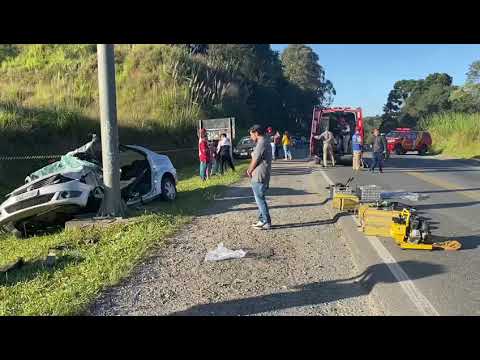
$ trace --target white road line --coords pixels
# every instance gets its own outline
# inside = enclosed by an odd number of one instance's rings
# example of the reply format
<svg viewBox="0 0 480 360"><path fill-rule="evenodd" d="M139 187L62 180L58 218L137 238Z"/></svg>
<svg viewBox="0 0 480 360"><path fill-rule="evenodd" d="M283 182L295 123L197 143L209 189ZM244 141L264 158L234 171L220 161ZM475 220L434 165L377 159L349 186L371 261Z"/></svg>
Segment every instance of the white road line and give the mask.
<svg viewBox="0 0 480 360"><path fill-rule="evenodd" d="M433 305L430 302L415 285L388 250L383 245L378 237L372 236L366 236L370 244L374 249L382 260L387 266L393 275L398 281L403 290L422 315L431 316L438 316L440 315ZM327 175L324 170L320 170L320 172L329 185L333 185L334 183ZM360 225L358 220L355 216L351 216L357 225Z"/></svg>

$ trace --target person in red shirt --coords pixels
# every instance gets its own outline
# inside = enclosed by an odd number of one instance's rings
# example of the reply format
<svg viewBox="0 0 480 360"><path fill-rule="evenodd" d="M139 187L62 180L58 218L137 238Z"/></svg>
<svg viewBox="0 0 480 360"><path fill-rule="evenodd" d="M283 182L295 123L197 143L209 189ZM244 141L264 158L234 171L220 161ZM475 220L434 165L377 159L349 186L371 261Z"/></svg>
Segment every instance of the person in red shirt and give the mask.
<svg viewBox="0 0 480 360"><path fill-rule="evenodd" d="M208 175L207 171L208 169L208 165L210 161L210 151L208 143L206 131L205 129L201 129L200 134L199 144L198 148L199 148L200 171L200 176L203 182L204 181L208 179Z"/></svg>

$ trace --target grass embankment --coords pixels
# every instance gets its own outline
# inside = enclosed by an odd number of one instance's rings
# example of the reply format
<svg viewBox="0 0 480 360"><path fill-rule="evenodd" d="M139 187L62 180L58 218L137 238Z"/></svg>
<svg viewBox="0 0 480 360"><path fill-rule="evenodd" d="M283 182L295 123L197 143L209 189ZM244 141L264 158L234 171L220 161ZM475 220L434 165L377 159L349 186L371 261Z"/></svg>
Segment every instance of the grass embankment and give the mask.
<svg viewBox="0 0 480 360"><path fill-rule="evenodd" d="M0 45L0 81L0 155L13 156L55 154L63 154L89 141L91 132L100 135L99 117L96 45L57 45L20 45L12 46ZM121 143L142 145L157 150L196 147L196 123L198 119L212 116L198 100L201 94L196 90L207 86L200 80L209 67L180 48L166 45L117 45L115 49L116 61L116 80L119 135ZM0 161L0 183L10 190L21 184L27 174L45 165L46 161ZM169 153L175 162L186 163L191 153ZM198 84L193 82L192 77L197 79Z"/></svg>
<svg viewBox="0 0 480 360"><path fill-rule="evenodd" d="M26 264L18 269L0 274L0 315L72 315L82 313L99 293L106 287L114 285L131 272L134 267L152 248L166 245L166 239L182 225L188 223L197 212L209 205L209 201L225 190L226 186L239 180L247 167L246 161L237 166L237 173L228 172L223 176L214 177L206 183L202 183L197 174L197 167L188 168L180 172L181 179L178 185L179 196L174 203L159 202L155 213L138 216L132 224L118 225L103 229L74 229L51 235L19 240L9 236L0 239L0 267L20 258L25 260ZM66 246L59 259L53 267L48 267L40 260L46 256L51 247Z"/></svg>
<svg viewBox="0 0 480 360"><path fill-rule="evenodd" d="M432 136L433 146L433 153L441 153L445 155L462 158L469 158L480 157L480 113L471 114L457 113L436 114L422 122L422 128L428 129Z"/></svg>

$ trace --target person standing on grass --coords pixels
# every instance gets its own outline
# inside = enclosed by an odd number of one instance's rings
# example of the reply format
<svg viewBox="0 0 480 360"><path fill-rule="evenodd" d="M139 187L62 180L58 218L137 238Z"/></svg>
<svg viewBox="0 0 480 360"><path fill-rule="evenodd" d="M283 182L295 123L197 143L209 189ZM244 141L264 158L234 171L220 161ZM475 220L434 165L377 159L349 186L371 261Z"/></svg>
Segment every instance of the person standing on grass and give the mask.
<svg viewBox="0 0 480 360"><path fill-rule="evenodd" d="M352 136L352 140L353 162L353 170L355 171L359 171L360 169L361 160L362 144L362 140L359 129L357 128L356 127L354 135Z"/></svg>
<svg viewBox="0 0 480 360"><path fill-rule="evenodd" d="M200 177L202 181L204 181L208 179L208 164L210 160L210 154L207 137L206 131L205 129L201 129L198 149L199 149L200 171Z"/></svg>
<svg viewBox="0 0 480 360"><path fill-rule="evenodd" d="M216 146L215 141L212 141L209 145L210 161L208 164L208 168L207 172L209 177L217 173L217 164L218 162L216 150Z"/></svg>
<svg viewBox="0 0 480 360"><path fill-rule="evenodd" d="M268 189L271 175L272 153L272 148L267 140L261 125L254 125L250 130L250 137L256 144L250 164L247 170L247 174L251 179L251 186L259 211L259 221L252 225L255 229L263 230L267 230L271 229L271 219L267 202L266 201L265 194Z"/></svg>
<svg viewBox="0 0 480 360"><path fill-rule="evenodd" d="M289 134L286 130L282 138L282 143L284 151L285 160L292 160L292 156L290 148L291 146L291 139Z"/></svg>
<svg viewBox="0 0 480 360"><path fill-rule="evenodd" d="M230 166L233 171L235 171L235 168L232 160L231 153L231 149L232 145L230 141L225 133L224 133L222 134L221 135L221 139L217 146L217 154L219 155L220 161L220 169L222 176L228 163L229 167Z"/></svg>
<svg viewBox="0 0 480 360"><path fill-rule="evenodd" d="M373 158L372 165L369 171L374 173L376 167L378 166L380 173L383 173L383 160L387 150L386 142L384 137L380 135L380 132L378 128L375 128L373 132Z"/></svg>
<svg viewBox="0 0 480 360"><path fill-rule="evenodd" d="M274 156L275 158L279 158L280 157L281 141L281 136L279 132L280 131L276 131L275 136L274 134L274 139L275 149Z"/></svg>
<svg viewBox="0 0 480 360"><path fill-rule="evenodd" d="M331 131L327 129L322 134L313 137L318 140L323 140L323 167L327 167L327 153L328 155L329 153L333 168L334 166L335 168L335 160L333 152L333 145L335 141L334 135Z"/></svg>

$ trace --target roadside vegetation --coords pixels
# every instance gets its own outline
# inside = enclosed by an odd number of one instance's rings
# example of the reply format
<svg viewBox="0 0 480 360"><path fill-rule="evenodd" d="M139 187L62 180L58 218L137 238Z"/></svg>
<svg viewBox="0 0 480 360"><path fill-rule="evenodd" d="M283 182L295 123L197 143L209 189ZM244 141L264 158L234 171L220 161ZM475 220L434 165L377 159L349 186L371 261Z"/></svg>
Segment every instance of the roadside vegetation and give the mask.
<svg viewBox="0 0 480 360"><path fill-rule="evenodd" d="M325 77L325 71L318 62L318 57L309 46L295 44L288 47L281 55L271 49L269 44L229 44L127 45L123 44L115 46L116 64L117 99L120 143L136 144L159 150L196 147L196 125L198 119L230 116L235 116L237 127L245 129L256 123L294 132L308 129L312 105L329 103L335 91L331 83ZM95 45L49 45L0 45L0 155L15 156L43 154L62 154L89 141L92 133L100 133L98 110L97 63ZM45 161L24 161L0 162L0 184L10 189L22 182L27 174L45 165ZM193 152L171 153L174 162L184 164L196 160Z"/></svg>
<svg viewBox="0 0 480 360"><path fill-rule="evenodd" d="M178 199L172 203L156 202L149 205L145 211L128 224L116 225L100 229L73 229L51 235L39 236L22 240L4 234L0 241L0 268L21 258L26 262L22 267L0 274L0 315L72 315L82 313L102 290L117 283L131 272L135 265L139 263L152 249L165 246L167 238L182 226L189 222L196 213L209 206L209 202L222 193L228 185L238 181L245 172L248 163L244 162L237 165L237 172L228 172L223 176L215 176L205 183L201 182L197 174L197 167L189 167L179 172L181 179L178 186ZM58 259L54 265L49 268L44 261L51 248L58 248Z"/></svg>
<svg viewBox="0 0 480 360"><path fill-rule="evenodd" d="M433 152L456 157L480 157L480 140L479 136L480 118L480 61L475 61L470 65L466 74L466 82L461 86L453 85L453 78L445 73L434 73L429 75L424 79L418 79L400 80L396 82L389 94L381 116L374 117L381 120L381 130L386 132L397 127L407 127L431 131L433 139Z"/></svg>
<svg viewBox="0 0 480 360"><path fill-rule="evenodd" d="M433 153L441 153L450 156L466 158L480 157L480 113L469 114L461 113L443 113L434 115L425 119L420 125L421 128L428 129L432 136L433 144Z"/></svg>

